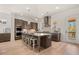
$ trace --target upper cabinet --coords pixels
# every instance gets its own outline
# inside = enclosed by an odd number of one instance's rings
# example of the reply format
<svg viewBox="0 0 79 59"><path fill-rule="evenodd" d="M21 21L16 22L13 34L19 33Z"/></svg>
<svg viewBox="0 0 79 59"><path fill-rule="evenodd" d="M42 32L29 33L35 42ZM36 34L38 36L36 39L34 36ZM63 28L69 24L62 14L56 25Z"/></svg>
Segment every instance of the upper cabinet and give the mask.
<svg viewBox="0 0 79 59"><path fill-rule="evenodd" d="M35 29L37 32L38 28L38 23L32 22L30 22L30 29Z"/></svg>
<svg viewBox="0 0 79 59"><path fill-rule="evenodd" d="M45 27L49 27L51 24L51 16L45 16L44 19L44 25Z"/></svg>

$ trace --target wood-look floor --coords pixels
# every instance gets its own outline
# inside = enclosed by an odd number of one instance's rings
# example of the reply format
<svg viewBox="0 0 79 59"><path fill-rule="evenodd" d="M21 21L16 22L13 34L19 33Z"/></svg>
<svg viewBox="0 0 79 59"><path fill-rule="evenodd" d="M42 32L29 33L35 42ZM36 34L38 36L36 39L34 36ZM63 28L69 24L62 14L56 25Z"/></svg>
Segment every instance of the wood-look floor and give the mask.
<svg viewBox="0 0 79 59"><path fill-rule="evenodd" d="M43 50L39 53L35 52L32 50L31 50L25 46L21 40L16 40L16 42L8 42L0 43L0 55L78 55L79 53L79 45L72 44L61 42L52 42L52 46L44 50Z"/></svg>

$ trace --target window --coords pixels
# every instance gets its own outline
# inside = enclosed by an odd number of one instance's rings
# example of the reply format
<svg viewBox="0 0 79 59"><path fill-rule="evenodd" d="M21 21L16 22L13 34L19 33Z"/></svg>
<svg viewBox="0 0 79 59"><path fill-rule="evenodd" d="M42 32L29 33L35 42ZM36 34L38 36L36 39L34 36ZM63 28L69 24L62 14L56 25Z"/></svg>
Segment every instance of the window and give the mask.
<svg viewBox="0 0 79 59"><path fill-rule="evenodd" d="M76 36L76 19L74 18L69 18L68 23L68 36L70 39L74 39Z"/></svg>

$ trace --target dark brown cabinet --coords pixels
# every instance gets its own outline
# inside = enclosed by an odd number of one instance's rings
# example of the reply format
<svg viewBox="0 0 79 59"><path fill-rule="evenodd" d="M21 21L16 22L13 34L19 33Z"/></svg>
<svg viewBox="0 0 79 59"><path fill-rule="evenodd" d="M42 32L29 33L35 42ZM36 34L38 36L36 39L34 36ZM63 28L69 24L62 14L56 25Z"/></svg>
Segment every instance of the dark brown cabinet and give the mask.
<svg viewBox="0 0 79 59"><path fill-rule="evenodd" d="M10 39L11 34L9 33L0 33L0 43L2 42L6 42L11 40Z"/></svg>
<svg viewBox="0 0 79 59"><path fill-rule="evenodd" d="M59 42L61 37L61 33L52 33L51 38L52 42L53 41Z"/></svg>
<svg viewBox="0 0 79 59"><path fill-rule="evenodd" d="M44 25L45 27L49 27L50 25L51 20L50 22L51 19L51 16L45 16L44 19Z"/></svg>
<svg viewBox="0 0 79 59"><path fill-rule="evenodd" d="M35 29L37 32L38 28L38 23L31 22L30 24L30 28L33 29Z"/></svg>
<svg viewBox="0 0 79 59"><path fill-rule="evenodd" d="M27 21L22 20L18 19L15 19L15 40L23 39L22 38L22 29L27 29Z"/></svg>
<svg viewBox="0 0 79 59"><path fill-rule="evenodd" d="M44 48L47 48L51 46L51 38L48 38L48 36L42 36L41 39L40 46Z"/></svg>

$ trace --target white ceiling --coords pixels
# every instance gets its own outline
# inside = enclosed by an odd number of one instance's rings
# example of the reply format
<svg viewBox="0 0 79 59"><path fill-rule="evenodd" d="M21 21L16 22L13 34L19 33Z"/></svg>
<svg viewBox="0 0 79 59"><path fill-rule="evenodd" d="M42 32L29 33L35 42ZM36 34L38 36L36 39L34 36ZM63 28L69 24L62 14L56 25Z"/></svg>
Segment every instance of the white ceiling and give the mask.
<svg viewBox="0 0 79 59"><path fill-rule="evenodd" d="M34 11L37 7L37 5L30 5L18 4L0 4L0 11L3 12L1 11L5 12L3 11L10 12L27 12L26 8L30 8L32 12L32 9Z"/></svg>
<svg viewBox="0 0 79 59"><path fill-rule="evenodd" d="M53 13L51 14L55 13L67 10L77 8L79 8L79 5L75 4L54 4L50 5L52 4L47 5L43 4L45 5L38 5L39 9L38 10L40 11L39 14L48 12L49 13ZM56 9L56 7L59 7L59 9Z"/></svg>
<svg viewBox="0 0 79 59"><path fill-rule="evenodd" d="M58 12L69 9L79 8L79 5L75 4L37 4L39 5L31 4L27 5L29 4L0 4L0 12L24 12L25 13L26 12L27 14L27 8L30 8L30 13L34 14L35 15L41 15L41 13L46 13L46 12L50 13L54 13ZM59 7L59 9L56 9L56 7Z"/></svg>

